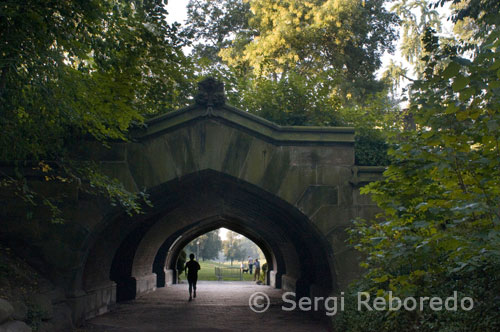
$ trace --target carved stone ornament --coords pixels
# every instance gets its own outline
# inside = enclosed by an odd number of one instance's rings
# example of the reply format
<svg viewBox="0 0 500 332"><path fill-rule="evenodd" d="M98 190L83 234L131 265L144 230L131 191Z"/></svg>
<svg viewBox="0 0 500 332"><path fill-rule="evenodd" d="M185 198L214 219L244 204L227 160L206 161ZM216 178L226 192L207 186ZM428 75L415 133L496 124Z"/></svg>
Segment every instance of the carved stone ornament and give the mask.
<svg viewBox="0 0 500 332"><path fill-rule="evenodd" d="M209 77L198 83L198 92L195 98L196 104L207 107L209 109L219 106L224 105L226 100L224 92L224 84L218 81L213 78Z"/></svg>

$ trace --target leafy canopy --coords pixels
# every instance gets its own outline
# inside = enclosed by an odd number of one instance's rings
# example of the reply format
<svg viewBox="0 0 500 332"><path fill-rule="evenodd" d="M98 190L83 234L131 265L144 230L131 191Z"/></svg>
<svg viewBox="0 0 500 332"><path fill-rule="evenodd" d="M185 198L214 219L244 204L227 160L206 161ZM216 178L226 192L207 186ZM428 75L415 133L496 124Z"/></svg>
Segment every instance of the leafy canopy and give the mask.
<svg viewBox="0 0 500 332"><path fill-rule="evenodd" d="M131 195L112 180L99 175L96 168L75 169L67 160L72 158L71 153L82 141L91 138L102 142L126 139L129 126L141 124L144 117L186 104L184 93L190 85L190 63L180 49L184 42L177 37L178 27L166 22L165 2L160 0L128 1L109 0L103 1L61 1L1 1L0 6L0 108L0 160L14 163L20 160L28 160L35 164L49 160L59 166L51 168L55 172L66 170L60 174L69 182L80 177L129 206L136 206L130 200ZM28 190L21 176L7 179L7 185L18 185L25 197Z"/></svg>
<svg viewBox="0 0 500 332"><path fill-rule="evenodd" d="M361 191L370 195L382 209L381 221L358 221L351 230L351 243L366 256L362 265L367 268L367 273L353 289L363 288L386 298L390 290L397 296L435 296L448 297L456 290L460 296L471 296L475 302L474 310L469 312L438 312L426 311L419 314L403 311L392 312L384 318L374 312L369 321L352 312L345 315L343 323L347 330L362 326L380 331L404 330L474 331L499 330L495 297L499 290L498 277L500 270L500 130L500 31L497 25L500 11L491 16L489 2L484 1L480 15L468 17L473 19L483 33L474 37L479 39L477 51L470 59L461 53L464 45L441 45L433 30L427 30L423 41L428 54L423 78L412 85L410 106L416 125L416 129L398 135L395 148L390 152L394 162L386 170L384 180L370 184Z"/></svg>

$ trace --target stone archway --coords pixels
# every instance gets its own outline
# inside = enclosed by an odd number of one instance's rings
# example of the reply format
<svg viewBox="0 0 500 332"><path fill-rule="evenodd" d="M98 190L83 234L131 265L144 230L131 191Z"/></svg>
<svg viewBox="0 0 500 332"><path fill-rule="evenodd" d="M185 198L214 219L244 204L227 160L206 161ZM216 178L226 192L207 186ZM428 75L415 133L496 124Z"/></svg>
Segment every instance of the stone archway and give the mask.
<svg viewBox="0 0 500 332"><path fill-rule="evenodd" d="M336 276L332 258L331 248L325 238L305 216L287 203L261 191L260 189L215 171L207 170L187 176L177 183L166 192L159 190L157 194L162 199L155 199L159 212L152 217L132 224L138 225L130 231L126 238L121 241L117 250L109 250L109 243L113 233L120 225L113 223L101 237L109 240L104 252L94 252L91 257L96 262L87 270L95 272L96 266L109 267L111 279L117 283L117 298L121 300L123 292L127 292L123 299L133 298L137 294L148 292L155 289L157 285L157 276L162 274L164 265L167 267L166 283L172 283L174 273L173 268L179 250L192 239L214 228L223 227L232 229L251 238L263 248L271 264L270 282L273 286L295 291L303 295L309 295L313 292L327 294L338 290L338 286L332 278ZM86 286L102 283L95 277L84 275ZM161 200L180 202L169 208L161 209ZM112 259L113 263L109 263L111 256L107 252L116 252ZM102 282L106 281L102 274Z"/></svg>
<svg viewBox="0 0 500 332"><path fill-rule="evenodd" d="M97 162L105 173L120 180L130 191L145 191L150 195L153 207L144 207L144 214L132 217L96 197L84 195L75 188L67 188L65 216L67 223L38 228L44 239L31 228L15 222L26 216L9 214L0 235L12 242L22 243L26 258L37 257L36 264L43 266L49 279L64 288L68 302L72 305L75 322L106 312L116 300L117 285L134 296L155 289L158 283L156 272L168 282L178 246L199 233L221 226L231 228L253 239L265 249L273 264L273 274L270 278L275 286L295 290L310 295L319 294L324 295L341 290L360 273L355 252L345 244L346 228L355 217L371 218L378 210L368 197L359 196L359 187L364 183L377 179L383 169L375 167L359 167L354 164L354 128L282 127L225 104L224 92L221 84L209 79L201 83L194 105L147 121L145 127L133 131L130 142L114 142L108 149L95 142L87 142L78 153L80 158ZM164 263L167 267L162 276L161 268Z"/></svg>

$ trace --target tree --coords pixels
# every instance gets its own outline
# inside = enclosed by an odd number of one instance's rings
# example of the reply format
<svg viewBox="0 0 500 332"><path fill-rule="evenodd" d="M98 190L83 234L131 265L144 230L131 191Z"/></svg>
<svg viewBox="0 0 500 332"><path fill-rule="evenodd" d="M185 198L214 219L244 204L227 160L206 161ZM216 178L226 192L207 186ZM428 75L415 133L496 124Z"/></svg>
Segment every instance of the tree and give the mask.
<svg viewBox="0 0 500 332"><path fill-rule="evenodd" d="M266 78L251 79L246 82L246 87L241 90L239 94L233 97L229 97L230 102L235 105L241 107L277 124L284 125L289 125L338 126L344 124L338 112L341 106L339 99L331 95L331 87L327 84L321 84L325 81L323 77L309 78L302 76L295 72L289 72L287 76L278 81L270 80Z"/></svg>
<svg viewBox="0 0 500 332"><path fill-rule="evenodd" d="M323 0L314 2L242 0L219 0L215 1L191 1L189 5L187 31L197 39L193 53L198 62L197 71L203 75L212 75L225 82L229 103L281 125L345 126L352 125L366 133L366 119L362 124L352 121L366 118L373 101L377 99L377 105L390 105L386 113L393 111L395 107L386 93L387 81L376 81L374 73L380 65L380 56L386 50L392 50L397 17L387 11L380 0L367 1ZM378 126L372 122L369 134L356 143L366 154L357 159L363 164L386 161L385 150L372 149L372 146L383 147L385 136L373 129ZM377 151L378 156L370 151Z"/></svg>
<svg viewBox="0 0 500 332"><path fill-rule="evenodd" d="M393 162L385 173L385 179L371 184L363 189L363 193L369 193L383 211L383 221L358 221L351 231L351 241L365 256L363 265L368 271L354 288L367 290L385 297L391 290L395 296L432 296L447 297L455 291L462 297L468 296L474 299L474 310L458 312L425 310L417 315L403 310L380 319L380 313L372 313L368 320L351 311L343 321L345 330L366 330L368 326L379 331L408 330L447 330L494 331L500 328L496 313L496 296L500 290L497 277L500 271L500 143L500 98L500 32L498 28L500 9L498 2L492 7L489 1L475 3L481 10L474 9L475 16L470 16L482 33L474 37L480 40L476 54L471 58L464 57L460 52L462 45L440 45L438 38L432 30L427 30L424 39L427 56L423 78L412 85L413 92L410 104L416 125L415 129L400 134L391 153Z"/></svg>
<svg viewBox="0 0 500 332"><path fill-rule="evenodd" d="M219 235L219 230L214 230L198 237L189 243L184 249L192 253L198 253L199 248L199 258L202 258L204 260L216 259L218 257L219 253L222 248L222 242Z"/></svg>
<svg viewBox="0 0 500 332"><path fill-rule="evenodd" d="M392 6L391 10L398 14L401 21L402 31L400 51L405 60L413 66L413 71L419 79L423 72L426 63L421 59L424 55L424 46L422 38L426 29L431 28L438 32L441 32L441 21L438 12L432 7L429 0L399 0Z"/></svg>
<svg viewBox="0 0 500 332"><path fill-rule="evenodd" d="M29 161L39 167L49 180L83 182L82 190L103 194L130 211L140 211L140 200L138 196L125 190L121 184L103 175L95 165L80 163L80 168L68 161L75 157L70 154L81 141L90 137L104 143L111 140L127 140L127 130L134 125L140 125L145 117L185 104L184 87L190 87L190 63L180 50L184 42L177 37L177 26L167 24L163 0L125 1L4 1L0 4L2 13L0 25L0 124L2 131L0 138L0 160L19 166L17 160ZM56 210L55 200L44 196L27 187L21 172L19 177L3 176L2 184L10 186L27 201L42 200Z"/></svg>
<svg viewBox="0 0 500 332"><path fill-rule="evenodd" d="M228 231L226 236L227 238L223 243L223 252L226 257L226 259L230 260L232 266L234 260L242 260L246 257L243 249L241 245L242 240L241 239L241 235L232 231Z"/></svg>
<svg viewBox="0 0 500 332"><path fill-rule="evenodd" d="M245 237L243 237L241 242L241 246L243 254L243 258L240 259L243 260L247 257L249 256L253 258L259 258L260 256L259 252L259 248L254 242L249 239Z"/></svg>
<svg viewBox="0 0 500 332"><path fill-rule="evenodd" d="M373 76L374 72L380 65L380 56L384 50L391 50L394 37L394 26L397 22L396 18L384 9L382 0L365 1L328 0L315 2L249 0L252 13L251 25L259 34L243 47L238 44L239 39L235 38L234 46L222 50L220 54L225 62L232 68L251 68L255 76L276 80L286 78L288 72L293 71L300 75L311 77L327 74L323 82L327 82L327 78L335 82L336 91L334 93L346 102L348 93L354 100L380 88Z"/></svg>
<svg viewBox="0 0 500 332"><path fill-rule="evenodd" d="M206 240L202 242L202 248L200 252L200 256L201 256L203 260L208 259L216 259L218 256L222 248L222 242L219 235L219 231L217 230L204 234L207 236Z"/></svg>
<svg viewBox="0 0 500 332"><path fill-rule="evenodd" d="M183 32L193 40L193 53L198 60L205 61L210 61L212 64L219 63L221 60L218 54L220 50L230 45L234 42L236 37L240 40L251 39L255 33L250 27L249 20L253 15L250 10L250 6L247 1L239 0L216 0L208 1L190 0L187 5L187 10L188 22Z"/></svg>

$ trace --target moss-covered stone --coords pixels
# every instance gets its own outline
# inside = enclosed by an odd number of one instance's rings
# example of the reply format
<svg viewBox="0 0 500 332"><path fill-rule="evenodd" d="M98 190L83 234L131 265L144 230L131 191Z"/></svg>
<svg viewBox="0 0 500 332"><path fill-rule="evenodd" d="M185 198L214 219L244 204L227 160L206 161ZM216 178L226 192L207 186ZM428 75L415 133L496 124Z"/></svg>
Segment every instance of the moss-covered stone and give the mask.
<svg viewBox="0 0 500 332"><path fill-rule="evenodd" d="M290 167L290 153L289 149L282 147L275 152L272 157L261 180L259 181L259 185L268 191L272 193L276 194L281 186L285 175Z"/></svg>
<svg viewBox="0 0 500 332"><path fill-rule="evenodd" d="M318 228L323 234L327 234L335 228L340 226L344 227L350 225L352 221L355 217L355 209L351 207L351 208L340 207L336 205L322 205L316 212L312 217L311 220Z"/></svg>
<svg viewBox="0 0 500 332"><path fill-rule="evenodd" d="M254 139L251 143L246 160L242 169L239 176L241 179L250 183L259 183L263 176L274 154L277 149L277 147L259 139Z"/></svg>
<svg viewBox="0 0 500 332"><path fill-rule="evenodd" d="M283 180L280 188L278 194L281 198L293 205L299 200L307 189L310 184L315 184L316 178L316 172L315 168L307 167L295 167L293 166L288 169L287 173L283 175Z"/></svg>
<svg viewBox="0 0 500 332"><path fill-rule="evenodd" d="M246 133L238 132L233 135L226 153L223 163L222 167L222 171L227 174L237 177L239 176L248 154L253 138Z"/></svg>
<svg viewBox="0 0 500 332"><path fill-rule="evenodd" d="M303 195L297 203L297 207L306 215L311 216L322 206L327 205L338 205L338 188L334 186L311 185L307 189Z"/></svg>

